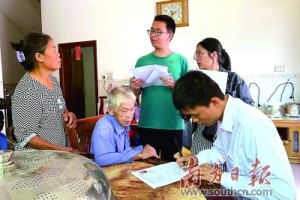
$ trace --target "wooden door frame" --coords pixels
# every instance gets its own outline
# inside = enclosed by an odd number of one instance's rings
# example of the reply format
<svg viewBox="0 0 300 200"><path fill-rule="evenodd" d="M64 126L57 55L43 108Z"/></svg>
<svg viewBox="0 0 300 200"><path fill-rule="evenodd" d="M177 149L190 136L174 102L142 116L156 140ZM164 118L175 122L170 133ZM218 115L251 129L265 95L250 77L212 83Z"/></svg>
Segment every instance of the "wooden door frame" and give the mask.
<svg viewBox="0 0 300 200"><path fill-rule="evenodd" d="M66 49L73 48L75 48L75 46L80 46L81 48L88 47L93 47L94 59L94 70L95 90L95 98L96 106L95 104L96 113L98 113L97 106L98 102L98 89L97 60L97 48L96 41L94 40L92 41L87 41L68 43L64 43L58 44L58 49L60 54L61 60L61 68L59 69L60 83L62 90L65 101L66 99L66 104L72 97L71 98L70 88L72 87L69 83L69 79L70 77L68 75L73 73L70 73L70 67L67 66L71 66L71 60L67 58L65 53Z"/></svg>

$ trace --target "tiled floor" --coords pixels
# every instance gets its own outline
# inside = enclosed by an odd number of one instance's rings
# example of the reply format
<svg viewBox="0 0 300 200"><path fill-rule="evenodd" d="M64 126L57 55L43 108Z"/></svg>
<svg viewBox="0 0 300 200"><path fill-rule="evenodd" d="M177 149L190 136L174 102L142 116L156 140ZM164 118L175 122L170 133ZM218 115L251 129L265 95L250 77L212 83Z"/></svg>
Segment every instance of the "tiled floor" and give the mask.
<svg viewBox="0 0 300 200"><path fill-rule="evenodd" d="M291 164L294 175L295 180L296 184L297 199L300 199L300 164Z"/></svg>

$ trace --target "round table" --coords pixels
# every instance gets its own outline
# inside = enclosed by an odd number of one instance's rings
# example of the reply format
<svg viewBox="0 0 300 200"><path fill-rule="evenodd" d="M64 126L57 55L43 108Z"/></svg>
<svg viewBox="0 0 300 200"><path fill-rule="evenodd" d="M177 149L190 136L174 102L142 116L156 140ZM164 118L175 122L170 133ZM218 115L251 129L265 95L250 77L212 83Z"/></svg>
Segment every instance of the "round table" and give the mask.
<svg viewBox="0 0 300 200"><path fill-rule="evenodd" d="M32 151L15 151L13 156L10 162L4 164L0 164L0 199L11 200L29 199L33 200L54 199L60 200L105 199L113 199L114 197L106 176L98 165L91 160L85 157L67 152L46 150L34 150Z"/></svg>

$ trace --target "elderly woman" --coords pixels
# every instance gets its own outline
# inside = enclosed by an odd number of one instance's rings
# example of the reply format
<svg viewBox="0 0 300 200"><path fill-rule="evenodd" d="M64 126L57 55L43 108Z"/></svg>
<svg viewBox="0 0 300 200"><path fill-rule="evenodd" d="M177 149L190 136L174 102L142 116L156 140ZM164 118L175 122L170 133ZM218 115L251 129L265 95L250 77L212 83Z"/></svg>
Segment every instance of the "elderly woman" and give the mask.
<svg viewBox="0 0 300 200"><path fill-rule="evenodd" d="M94 156L96 162L99 166L103 166L121 163L128 162L139 159L145 159L151 157L158 157L155 149L151 146L147 144L143 147L142 145L135 147L130 147L130 141L128 133L130 129L130 125L133 118L135 109L136 97L133 92L129 89L124 87L114 87L110 92L107 97L108 101L108 113L105 117L100 118L96 125L92 134L91 144L91 148L90 152L95 155Z"/></svg>

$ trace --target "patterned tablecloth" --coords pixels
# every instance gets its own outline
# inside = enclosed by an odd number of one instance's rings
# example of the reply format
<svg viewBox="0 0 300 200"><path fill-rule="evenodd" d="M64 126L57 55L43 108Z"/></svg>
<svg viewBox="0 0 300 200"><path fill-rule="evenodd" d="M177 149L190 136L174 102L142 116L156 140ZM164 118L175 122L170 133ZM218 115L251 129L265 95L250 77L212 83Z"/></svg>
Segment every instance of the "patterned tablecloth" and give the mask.
<svg viewBox="0 0 300 200"><path fill-rule="evenodd" d="M96 199L112 199L113 195L106 176L103 172L93 161L82 156L66 152L58 151L43 150L41 151L38 150L34 151L15 151L13 156L10 162L4 164L0 164L0 200L21 200L25 199L36 200L48 200L52 199L63 200L80 200L87 199L91 200Z"/></svg>

